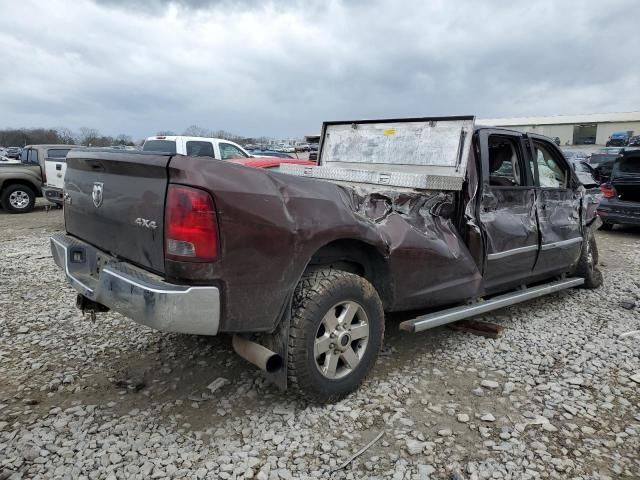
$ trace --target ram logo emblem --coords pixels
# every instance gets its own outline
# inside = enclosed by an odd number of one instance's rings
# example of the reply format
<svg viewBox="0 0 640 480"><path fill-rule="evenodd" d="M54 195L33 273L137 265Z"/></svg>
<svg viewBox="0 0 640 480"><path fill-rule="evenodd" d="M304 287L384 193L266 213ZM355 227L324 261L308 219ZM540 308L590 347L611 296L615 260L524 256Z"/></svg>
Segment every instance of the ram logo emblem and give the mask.
<svg viewBox="0 0 640 480"><path fill-rule="evenodd" d="M98 208L102 205L103 201L103 185L105 185L101 182L94 182L92 192L92 197L93 203L96 208Z"/></svg>

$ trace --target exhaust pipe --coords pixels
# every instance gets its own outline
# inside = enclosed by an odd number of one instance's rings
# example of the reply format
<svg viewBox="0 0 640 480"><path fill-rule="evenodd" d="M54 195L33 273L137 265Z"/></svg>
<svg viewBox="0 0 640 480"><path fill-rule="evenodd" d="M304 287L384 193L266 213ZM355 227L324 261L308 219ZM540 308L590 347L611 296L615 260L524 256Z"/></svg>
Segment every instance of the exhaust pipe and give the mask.
<svg viewBox="0 0 640 480"><path fill-rule="evenodd" d="M246 339L238 335L233 335L232 344L234 351L241 357L263 370L269 373L274 373L281 369L283 365L283 358L278 354L255 342Z"/></svg>

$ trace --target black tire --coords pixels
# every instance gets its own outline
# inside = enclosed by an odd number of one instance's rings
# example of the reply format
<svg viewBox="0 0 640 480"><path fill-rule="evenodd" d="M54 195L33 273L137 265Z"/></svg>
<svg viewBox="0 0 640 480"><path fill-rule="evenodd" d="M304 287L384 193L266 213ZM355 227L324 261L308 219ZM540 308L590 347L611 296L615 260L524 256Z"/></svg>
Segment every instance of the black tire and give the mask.
<svg viewBox="0 0 640 480"><path fill-rule="evenodd" d="M301 395L314 402L333 402L356 390L374 365L381 347L384 333L384 315L382 303L375 289L366 279L354 274L330 268L312 268L306 272L294 292L288 355L288 384ZM347 317L347 309L356 309L347 326L331 330L327 327L327 319L332 318L339 322L340 316ZM355 354L358 360L352 369L346 361L349 349ZM352 339L363 332L363 325L368 325L366 343L361 339ZM316 355L316 345L320 351L323 340L330 351ZM333 378L330 370L334 359Z"/></svg>
<svg viewBox="0 0 640 480"><path fill-rule="evenodd" d="M14 184L6 187L0 196L0 202L5 210L10 213L28 213L34 209L36 198L35 192L28 186L21 184Z"/></svg>
<svg viewBox="0 0 640 480"><path fill-rule="evenodd" d="M614 230L613 229L614 224L608 223L603 221L603 222L599 228L599 230L608 231Z"/></svg>
<svg viewBox="0 0 640 480"><path fill-rule="evenodd" d="M584 278L585 282L582 286L583 288L592 289L600 287L603 282L603 277L601 271L597 268L599 257L596 241L591 228L587 228L585 234L581 253L575 272L576 276Z"/></svg>

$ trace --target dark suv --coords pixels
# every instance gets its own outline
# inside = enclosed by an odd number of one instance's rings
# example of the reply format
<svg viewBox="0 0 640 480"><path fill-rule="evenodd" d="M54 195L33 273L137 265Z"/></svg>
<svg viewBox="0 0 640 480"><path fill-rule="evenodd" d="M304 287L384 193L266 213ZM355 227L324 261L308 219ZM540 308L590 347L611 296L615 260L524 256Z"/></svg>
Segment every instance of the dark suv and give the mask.
<svg viewBox="0 0 640 480"><path fill-rule="evenodd" d="M618 146L622 147L627 146L631 137L631 132L626 132L621 131L619 132L613 132L606 143L606 147L613 146Z"/></svg>
<svg viewBox="0 0 640 480"><path fill-rule="evenodd" d="M640 150L629 150L621 153L618 158L614 161L609 180L600 186L603 197L598 207L597 211L603 222L601 229L606 230L611 230L615 224L640 225Z"/></svg>

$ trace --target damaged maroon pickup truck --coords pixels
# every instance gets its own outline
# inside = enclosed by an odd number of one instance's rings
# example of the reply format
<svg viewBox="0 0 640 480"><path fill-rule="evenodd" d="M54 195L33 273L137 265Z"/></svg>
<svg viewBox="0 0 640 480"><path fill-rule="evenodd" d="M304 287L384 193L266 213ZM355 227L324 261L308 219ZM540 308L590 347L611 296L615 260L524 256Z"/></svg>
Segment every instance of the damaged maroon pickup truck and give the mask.
<svg viewBox="0 0 640 480"><path fill-rule="evenodd" d="M285 165L277 172L254 169L219 160L158 153L74 149L68 154L65 184L65 233L51 237L52 255L78 293L78 307L92 313L113 310L157 330L207 335L232 334L234 350L262 369L280 387L292 387L313 400L333 401L356 389L374 364L383 339L385 312L422 310L426 313L400 324L401 329L417 332L571 287L597 288L602 281L594 237L595 209L560 150L546 137L501 129L475 127L473 116L323 123L317 166Z"/></svg>

